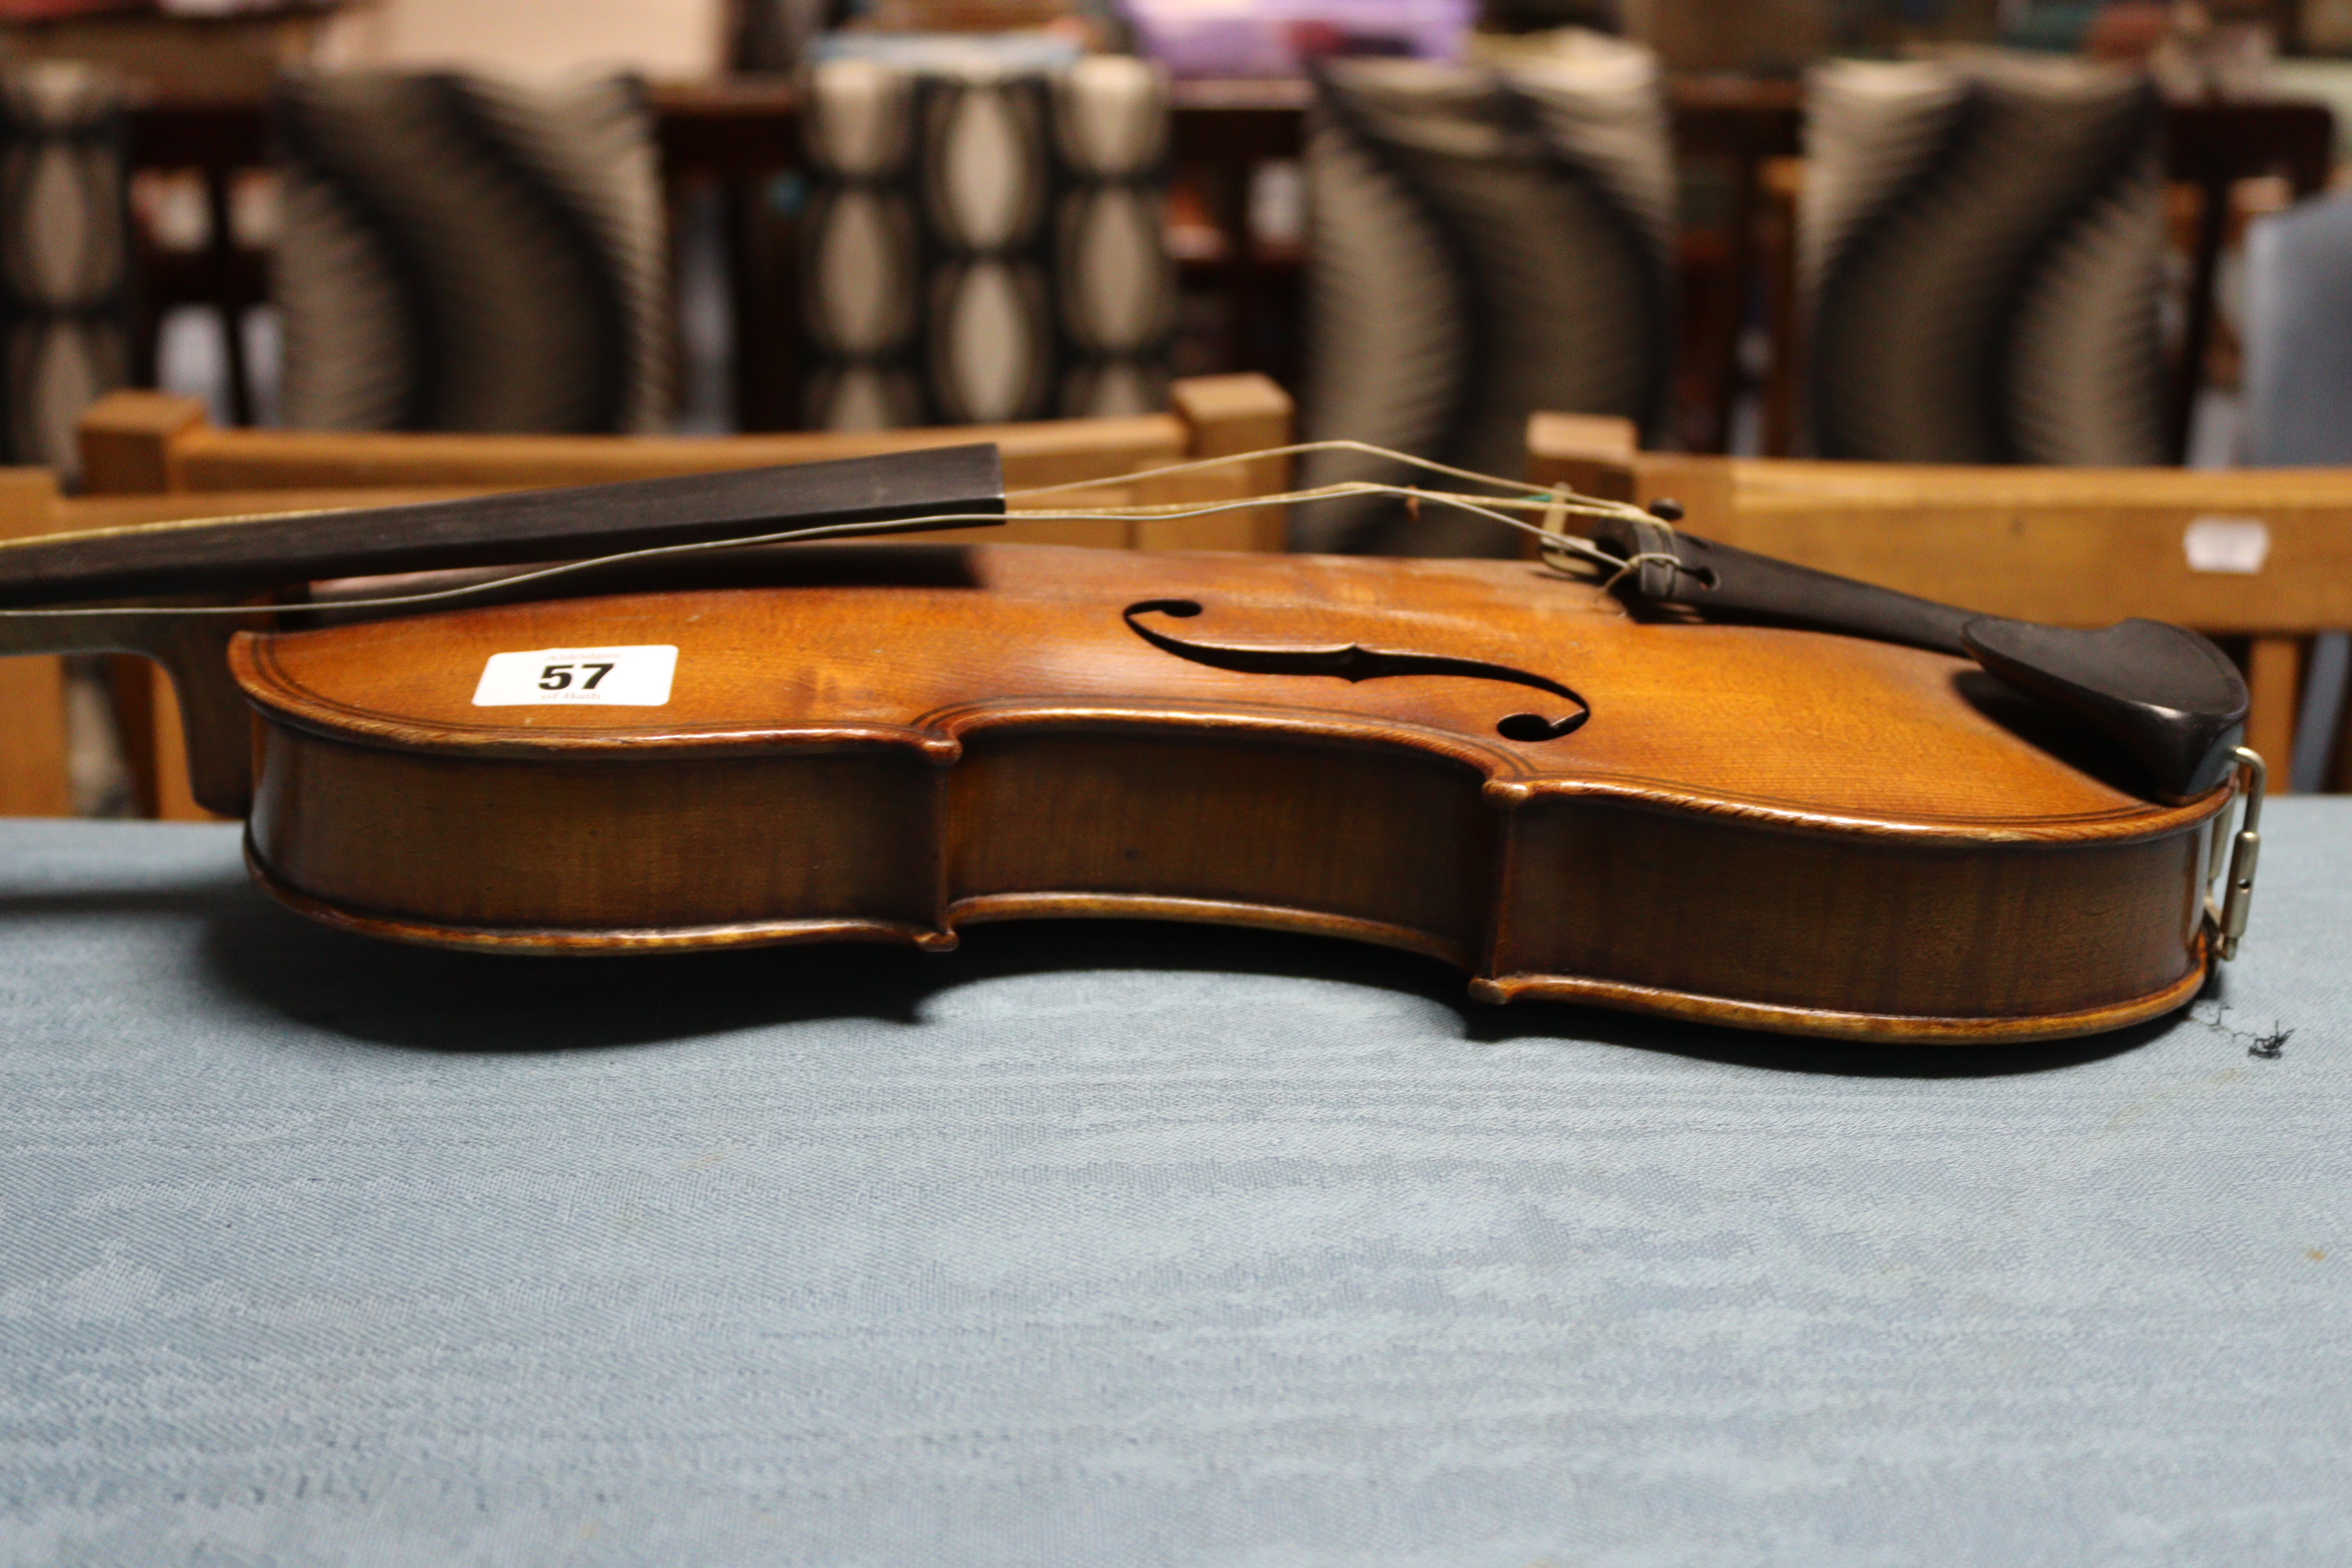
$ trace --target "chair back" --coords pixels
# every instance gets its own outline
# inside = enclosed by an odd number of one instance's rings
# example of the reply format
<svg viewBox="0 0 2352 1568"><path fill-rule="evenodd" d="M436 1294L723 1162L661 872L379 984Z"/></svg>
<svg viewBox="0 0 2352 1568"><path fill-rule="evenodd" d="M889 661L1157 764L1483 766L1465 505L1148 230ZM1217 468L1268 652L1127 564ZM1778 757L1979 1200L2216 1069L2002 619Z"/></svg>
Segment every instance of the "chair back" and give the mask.
<svg viewBox="0 0 2352 1568"><path fill-rule="evenodd" d="M283 324L283 421L308 429L616 433L659 428L670 404L669 332L665 227L656 148L639 87L627 78L544 90L465 75L371 72L290 76L276 98L281 213L271 288Z"/></svg>
<svg viewBox="0 0 2352 1568"><path fill-rule="evenodd" d="M2159 100L2137 74L2073 60L1986 54L1937 61L1831 63L1808 79L1807 167L1798 211L1799 304L1805 324L1803 445L1822 458L1913 463L2156 464L2166 460L2165 382L2158 321L2164 225Z"/></svg>
<svg viewBox="0 0 2352 1568"><path fill-rule="evenodd" d="M0 661L0 816L156 816L164 801L183 801L182 817L202 816L192 806L169 684L152 680L146 660L129 656L16 655ZM53 470L29 467L0 467L0 541L191 519L394 504L473 493L466 490L220 492L201 496L65 498ZM169 744L159 745L158 702L167 710Z"/></svg>
<svg viewBox="0 0 2352 1568"><path fill-rule="evenodd" d="M1520 58L1488 70L1389 58L1334 61L1324 73L1307 148L1310 206L1308 435L1357 439L1488 472L1514 467L1528 416L1541 408L1630 416L1654 429L1663 417L1671 373L1673 181L1666 112L1656 60L1646 49L1596 38L1582 46ZM1433 517L1409 531L1385 501L1301 513L1297 538L1303 547L1465 555L1494 548L1488 530ZM1318 455L1305 467L1309 481L1399 479L1394 464L1344 455Z"/></svg>
<svg viewBox="0 0 2352 1568"><path fill-rule="evenodd" d="M954 68L948 55L917 64L870 58L828 59L806 76L802 130L814 190L803 226L804 318L812 352L806 423L818 429L852 430L1143 414L1165 406L1175 278L1163 241L1169 116L1164 79L1152 67L1129 57L1097 56L1050 68L1005 69L983 51Z"/></svg>
<svg viewBox="0 0 2352 1568"><path fill-rule="evenodd" d="M0 463L47 466L75 477L74 422L89 403L128 380L130 354L126 121L119 85L90 67L44 61L0 70Z"/></svg>

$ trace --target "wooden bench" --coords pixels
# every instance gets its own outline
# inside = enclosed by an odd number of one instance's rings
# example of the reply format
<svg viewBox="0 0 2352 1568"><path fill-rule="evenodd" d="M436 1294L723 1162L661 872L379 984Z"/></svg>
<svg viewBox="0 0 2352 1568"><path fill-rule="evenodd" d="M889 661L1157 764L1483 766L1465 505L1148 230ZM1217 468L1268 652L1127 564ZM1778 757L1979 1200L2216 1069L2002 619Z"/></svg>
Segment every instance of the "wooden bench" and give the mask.
<svg viewBox="0 0 2352 1568"><path fill-rule="evenodd" d="M93 405L79 424L87 496L64 500L43 470L2 470L0 538L151 521L349 506L803 462L982 441L1000 446L1009 489L1082 482L1077 493L1010 499L1015 514L1104 505L1224 501L1287 489L1291 466L1286 457L1136 481L1138 470L1284 446L1293 438L1290 398L1264 376L1231 375L1176 382L1170 412L1144 416L862 433L806 433L709 438L291 432L214 426L198 400L149 392L119 392ZM925 536L1124 548L1281 551L1286 528L1285 510L1268 506L1185 519L1016 519L1009 525ZM0 784L0 807L23 816L67 812L62 686L56 659L0 659L0 721L32 739L11 748ZM112 686L136 789L147 812L171 820L203 817L187 791L176 701L142 659L120 660Z"/></svg>

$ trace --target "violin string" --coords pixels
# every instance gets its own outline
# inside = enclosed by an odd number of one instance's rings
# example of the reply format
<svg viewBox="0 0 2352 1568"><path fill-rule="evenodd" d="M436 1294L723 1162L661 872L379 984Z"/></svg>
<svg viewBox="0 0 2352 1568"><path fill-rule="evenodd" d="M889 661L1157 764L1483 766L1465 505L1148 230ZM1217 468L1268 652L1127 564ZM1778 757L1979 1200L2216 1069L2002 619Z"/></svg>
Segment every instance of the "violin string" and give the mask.
<svg viewBox="0 0 2352 1568"><path fill-rule="evenodd" d="M839 537L867 537L960 524L993 525L1013 521L1129 521L1138 516L1180 519L1362 495L1382 495L1437 502L1488 519L1600 567L1622 574L1626 563L1580 536L1556 533L1496 509L1502 507L1548 510L1559 506L1586 515L1615 516L1620 504L1575 496L1528 499L1480 497L1366 481L1344 481L1316 489L1215 502L1078 510L932 514L916 518L819 525L761 534L654 546L563 563L450 587L404 595L291 605L141 605L0 608L0 619L67 619L123 615L207 617L403 608L489 595L559 576L651 559Z"/></svg>
<svg viewBox="0 0 2352 1568"><path fill-rule="evenodd" d="M1627 503L1582 495L1563 483L1545 489L1533 488L1531 483L1454 467L1401 451L1357 440L1334 438L1292 444L1200 459L1115 476L1007 490L1007 499L1128 486L1139 480L1209 468L1239 465L1258 459L1325 451L1347 451L1375 457L1518 493L1510 498L1471 498L1490 505L1547 510L1563 500L1580 516L1647 516ZM20 548L125 534L152 534L229 524L331 516L360 508L329 507L167 520L0 541L0 556ZM1264 504L1282 504L1297 498L1312 499L1328 490L1328 486L1312 490L1252 498ZM1129 509L1106 509L1125 515ZM1449 492L1423 491L1431 497Z"/></svg>
<svg viewBox="0 0 2352 1568"><path fill-rule="evenodd" d="M1352 439L1335 438L1295 443L1241 453L1199 459L1097 479L1076 480L1007 491L1008 497L1023 497L1130 483L1138 480L1214 468L1234 466L1265 458L1324 452L1348 452L1378 458L1466 480L1525 493L1533 488L1528 480L1517 480L1452 466L1388 447ZM1628 504L1583 496L1563 487L1570 498L1610 509L1606 515L1648 515Z"/></svg>

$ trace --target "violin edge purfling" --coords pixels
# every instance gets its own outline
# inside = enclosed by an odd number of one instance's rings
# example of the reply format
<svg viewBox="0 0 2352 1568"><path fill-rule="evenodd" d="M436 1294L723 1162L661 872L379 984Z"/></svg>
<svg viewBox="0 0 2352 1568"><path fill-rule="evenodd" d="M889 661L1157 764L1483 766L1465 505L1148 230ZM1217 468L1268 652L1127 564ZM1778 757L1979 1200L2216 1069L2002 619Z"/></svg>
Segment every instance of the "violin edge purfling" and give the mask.
<svg viewBox="0 0 2352 1568"><path fill-rule="evenodd" d="M1201 920L1380 942L1466 970L1479 999L1550 998L1820 1037L1947 1044L2057 1038L2157 1016L2193 994L2210 958L2201 910L2209 833L2227 792L2179 807L2137 802L2057 818L2021 797L2016 817L1974 825L1775 809L1627 777L1576 784L1577 751L1641 732L1615 682L1536 647L1516 662L1567 679L1593 698L1591 722L1561 738L1513 745L1493 725L1528 694L1472 658L1459 673L1376 674L1442 622L1406 616L1378 659L1349 657L1362 637L1266 637L1291 619L1270 590L1250 603L1226 594L1342 570L1339 565L973 546L975 593L990 592L1000 563L1078 584L1035 601L1066 630L1043 668L1103 671L1107 688L908 708L903 720L761 724L732 755L698 716L754 709L729 698L679 713L686 729L634 751L477 718L473 735L421 716L390 728L303 690L345 692L328 653L343 647L368 669L420 626L240 638L238 675L264 718L250 855L258 877L296 909L351 930L434 945L551 954L626 953L846 939L948 948L971 925L1023 918ZM651 600L484 612L468 649L576 640L589 626L672 624ZM746 700L776 670L826 671L818 685L867 680L871 650L845 646L839 664L805 628L773 668L736 637ZM1228 668L1140 637L1130 582L1160 579L1210 615L1181 625ZM887 666L981 660L992 639L923 615L900 623ZM1708 639L1612 618L1573 623L1579 636L1694 656ZM1894 649L1841 656L1923 677L1949 668L1943 657ZM796 589L711 595L694 613L753 615ZM1356 562L1343 577L1427 585L1429 570ZM2021 742L2006 742L2022 775L2071 776ZM1520 580L1537 569L1497 563L1445 574L1462 580ZM1720 633L1790 649L1822 644L1810 633ZM1034 680L1007 663L1008 692ZM1951 722L1981 725L1954 697Z"/></svg>

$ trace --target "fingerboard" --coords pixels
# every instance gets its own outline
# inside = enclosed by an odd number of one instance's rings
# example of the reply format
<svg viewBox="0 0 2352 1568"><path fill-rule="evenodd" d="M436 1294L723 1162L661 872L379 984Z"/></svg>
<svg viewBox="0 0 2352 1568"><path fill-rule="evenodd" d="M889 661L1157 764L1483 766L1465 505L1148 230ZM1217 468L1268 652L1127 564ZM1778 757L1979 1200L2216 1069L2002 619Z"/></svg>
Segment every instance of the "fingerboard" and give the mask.
<svg viewBox="0 0 2352 1568"><path fill-rule="evenodd" d="M978 444L813 463L369 509L157 524L0 543L0 606L89 603L111 598L247 592L320 579L569 560L662 546L754 536L797 528L951 516L941 527L976 526L1003 515L1003 479L996 447Z"/></svg>

